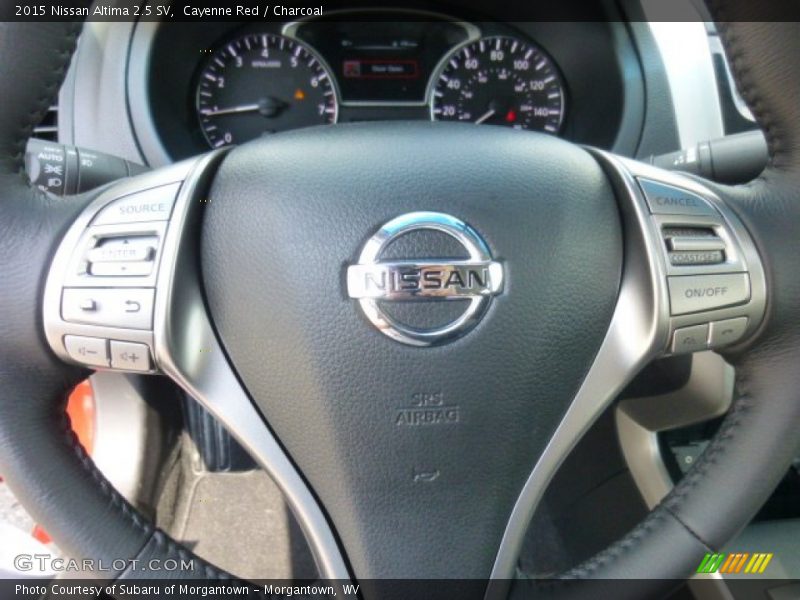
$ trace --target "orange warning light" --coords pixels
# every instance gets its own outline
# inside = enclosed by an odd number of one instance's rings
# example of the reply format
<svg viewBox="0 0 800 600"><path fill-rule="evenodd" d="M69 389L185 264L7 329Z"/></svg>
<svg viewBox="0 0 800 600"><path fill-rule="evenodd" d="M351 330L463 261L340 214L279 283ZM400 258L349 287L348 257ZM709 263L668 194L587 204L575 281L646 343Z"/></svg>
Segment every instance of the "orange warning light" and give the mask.
<svg viewBox="0 0 800 600"><path fill-rule="evenodd" d="M295 92L294 95L294 99L297 100L301 100L305 99L305 94L302 90L298 88Z"/></svg>

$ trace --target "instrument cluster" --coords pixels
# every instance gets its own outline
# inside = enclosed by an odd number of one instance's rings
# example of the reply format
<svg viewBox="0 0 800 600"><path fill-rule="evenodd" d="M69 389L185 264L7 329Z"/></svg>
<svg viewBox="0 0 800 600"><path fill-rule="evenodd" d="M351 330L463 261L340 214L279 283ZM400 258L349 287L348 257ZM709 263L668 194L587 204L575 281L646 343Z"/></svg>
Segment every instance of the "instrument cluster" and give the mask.
<svg viewBox="0 0 800 600"><path fill-rule="evenodd" d="M210 148L243 143L273 133L310 126L363 121L408 120L451 121L542 132L610 150L621 132L626 83L632 65L624 66L619 55L621 29L612 22L528 22L512 23L458 19L432 12L415 13L399 10L376 13L349 11L338 17L281 23L204 23L185 28L164 23L148 31L146 69L135 66L130 72L147 72L146 115L133 121L155 131L167 155L173 160L193 155ZM136 96L130 104L142 106Z"/></svg>
<svg viewBox="0 0 800 600"><path fill-rule="evenodd" d="M565 116L565 85L556 63L541 47L519 35L482 36L476 27L447 21L372 24L310 21L286 26L281 33L243 33L220 43L199 69L195 92L198 123L210 147L241 143L265 134L306 126L337 122L340 106L427 106L431 120L450 120L558 133Z"/></svg>

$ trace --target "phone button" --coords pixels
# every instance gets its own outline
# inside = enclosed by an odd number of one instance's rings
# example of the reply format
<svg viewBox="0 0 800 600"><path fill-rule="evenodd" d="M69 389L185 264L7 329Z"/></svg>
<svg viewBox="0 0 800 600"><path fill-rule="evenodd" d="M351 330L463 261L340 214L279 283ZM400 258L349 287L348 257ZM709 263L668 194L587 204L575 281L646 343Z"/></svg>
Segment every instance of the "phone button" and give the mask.
<svg viewBox="0 0 800 600"><path fill-rule="evenodd" d="M717 347L735 342L743 336L747 327L748 320L747 317L736 318L713 322L710 325L710 333L709 338L711 347Z"/></svg>

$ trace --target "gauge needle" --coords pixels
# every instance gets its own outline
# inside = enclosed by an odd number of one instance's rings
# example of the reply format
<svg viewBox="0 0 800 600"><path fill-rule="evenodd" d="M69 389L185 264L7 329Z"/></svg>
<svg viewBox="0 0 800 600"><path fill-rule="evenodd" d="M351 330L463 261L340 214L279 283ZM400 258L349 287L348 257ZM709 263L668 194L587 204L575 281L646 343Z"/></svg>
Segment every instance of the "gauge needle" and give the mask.
<svg viewBox="0 0 800 600"><path fill-rule="evenodd" d="M214 110L209 109L203 111L203 116L215 116L229 114L248 112L256 112L261 110L261 104L257 103L249 104Z"/></svg>
<svg viewBox="0 0 800 600"><path fill-rule="evenodd" d="M259 112L265 117L271 118L276 116L285 109L289 107L289 104L279 99L272 97L266 97L256 103L241 105L220 109L210 109L203 111L202 115L210 117L229 114L237 114L251 112Z"/></svg>
<svg viewBox="0 0 800 600"><path fill-rule="evenodd" d="M494 109L490 109L484 114L480 117L474 122L476 124L480 124L484 122L495 114L496 111Z"/></svg>

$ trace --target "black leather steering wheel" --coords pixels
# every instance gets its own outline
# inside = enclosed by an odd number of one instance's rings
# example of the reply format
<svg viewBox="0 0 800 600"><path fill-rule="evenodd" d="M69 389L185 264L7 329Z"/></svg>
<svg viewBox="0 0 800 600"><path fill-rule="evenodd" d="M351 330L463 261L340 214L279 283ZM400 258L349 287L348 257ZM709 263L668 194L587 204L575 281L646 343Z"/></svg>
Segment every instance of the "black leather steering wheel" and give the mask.
<svg viewBox="0 0 800 600"><path fill-rule="evenodd" d="M0 274L0 470L19 499L68 555L128 561L127 566L103 577L229 578L154 527L111 487L77 443L64 412L67 391L88 373L67 349L63 335L91 335L92 325L71 325L58 309L62 288L81 287L71 261L101 210L119 198L158 188L157 200L175 202L171 218L161 222L152 330L131 333L123 328L98 330L113 338L149 344L155 367L204 400L248 447L275 460L266 466L284 487L310 538L323 576L353 579L510 577L514 574L516 531L524 527L547 481L583 431L644 362L671 350L671 332L699 319L749 318L745 338L723 350L736 369L736 400L714 440L691 471L640 525L602 553L562 576L564 580L641 579L632 597L650 597L693 572L704 553L719 549L757 512L798 452L800 412L800 191L800 25L754 22L756 3L733 0L712 5L740 89L768 140L770 166L749 185L726 188L668 173L542 135L444 124L363 124L289 132L140 176L79 197L56 200L29 186L21 167L25 142L58 90L81 27L73 23L0 24L0 52L17 58L0 62ZM348 295L346 274L369 237L394 218L417 210L453 214L475 228L504 270L504 286L474 329L447 343L426 348L404 345L376 330ZM652 179L701 199L750 281L750 300L700 317L670 314L667 278L670 274L656 217L651 215L636 179ZM383 258L450 256L459 251L447 235L399 238ZM194 568L170 572L148 570L149 559L194 559ZM509 592L523 598L543 590L540 584L522 575ZM432 304L421 302L397 307L393 319L416 318ZM592 597L587 588L570 580L550 591ZM412 427L401 420L420 419L450 419L450 424ZM378 583L363 596L386 598L392 590Z"/></svg>

